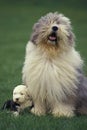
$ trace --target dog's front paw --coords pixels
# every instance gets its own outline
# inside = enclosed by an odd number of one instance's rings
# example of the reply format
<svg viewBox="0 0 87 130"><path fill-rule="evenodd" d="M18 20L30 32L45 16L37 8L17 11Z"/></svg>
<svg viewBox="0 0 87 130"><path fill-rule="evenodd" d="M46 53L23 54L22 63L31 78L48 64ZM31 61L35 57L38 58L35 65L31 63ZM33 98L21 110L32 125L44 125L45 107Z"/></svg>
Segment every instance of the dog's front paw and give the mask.
<svg viewBox="0 0 87 130"><path fill-rule="evenodd" d="M45 115L45 112L44 111L39 109L35 107L34 106L31 110L31 114L32 113L39 116L44 115Z"/></svg>
<svg viewBox="0 0 87 130"><path fill-rule="evenodd" d="M65 109L61 108L62 109L55 108L52 112L53 116L56 117L63 117L61 116L69 117L73 117L74 116L74 112L71 108L70 110L68 106L68 108L65 107Z"/></svg>
<svg viewBox="0 0 87 130"><path fill-rule="evenodd" d="M55 111L51 113L54 115L52 116L57 117L64 117L62 116L69 117L73 117L74 115L73 111L72 113L70 112L63 113L65 112L63 112Z"/></svg>

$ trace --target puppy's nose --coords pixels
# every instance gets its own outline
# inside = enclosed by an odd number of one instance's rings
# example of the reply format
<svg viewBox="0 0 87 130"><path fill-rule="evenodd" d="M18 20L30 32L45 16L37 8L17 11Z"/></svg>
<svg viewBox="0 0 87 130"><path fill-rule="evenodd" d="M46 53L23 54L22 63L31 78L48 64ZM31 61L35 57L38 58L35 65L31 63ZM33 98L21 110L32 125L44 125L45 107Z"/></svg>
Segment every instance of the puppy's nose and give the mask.
<svg viewBox="0 0 87 130"><path fill-rule="evenodd" d="M57 26L53 26L52 29L53 31L57 31L58 29L58 27Z"/></svg>
<svg viewBox="0 0 87 130"><path fill-rule="evenodd" d="M20 100L18 99L20 98L16 98L16 101Z"/></svg>

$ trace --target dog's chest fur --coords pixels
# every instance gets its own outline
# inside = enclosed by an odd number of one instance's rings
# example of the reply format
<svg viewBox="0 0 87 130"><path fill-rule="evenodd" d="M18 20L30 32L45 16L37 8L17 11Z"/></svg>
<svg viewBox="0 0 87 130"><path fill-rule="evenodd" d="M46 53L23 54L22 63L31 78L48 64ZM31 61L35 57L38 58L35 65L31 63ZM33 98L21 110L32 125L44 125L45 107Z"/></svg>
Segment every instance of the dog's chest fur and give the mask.
<svg viewBox="0 0 87 130"><path fill-rule="evenodd" d="M34 99L39 98L40 98L43 100L47 99L45 98L52 100L59 100L59 101L64 99L68 94L74 95L74 90L77 89L78 79L78 74L77 69L80 69L82 66L82 61L79 54L73 48L69 51L53 58L49 58L46 53L47 52L43 52L40 48L35 47L30 41L27 46L27 50L25 59L25 63L23 69L23 79L25 83L28 87L30 92L34 98Z"/></svg>

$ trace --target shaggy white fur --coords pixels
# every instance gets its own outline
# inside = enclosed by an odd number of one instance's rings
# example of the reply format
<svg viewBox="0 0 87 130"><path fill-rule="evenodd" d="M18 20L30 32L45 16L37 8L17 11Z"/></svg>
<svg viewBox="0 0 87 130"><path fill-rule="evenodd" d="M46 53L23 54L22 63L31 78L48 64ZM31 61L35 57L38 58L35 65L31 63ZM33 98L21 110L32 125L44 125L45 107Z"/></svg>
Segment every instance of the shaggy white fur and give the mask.
<svg viewBox="0 0 87 130"><path fill-rule="evenodd" d="M13 91L13 101L19 104L21 106L18 106L18 112L14 112L15 115L18 115L21 111L27 107L32 106L32 100L30 94L29 96L29 92L27 92L27 87L24 85L19 85L15 87Z"/></svg>
<svg viewBox="0 0 87 130"><path fill-rule="evenodd" d="M25 61L23 69L23 81L27 86L29 91L33 98L34 103L34 107L32 110L33 114L40 115L44 114L49 111L55 116L73 116L74 114L74 104L76 96L77 84L79 83L78 76L79 74L77 70L81 69L83 62L78 52L75 50L74 45L74 36L71 30L70 20L64 16L60 14L54 13L50 13L43 17L35 24L33 33L37 32L35 33L37 34L32 34L33 40L29 41L26 48L26 54ZM54 27L55 25L58 29L56 33L57 41L52 41L47 38L50 34L52 40L56 39L54 35L51 35L52 31L52 27ZM37 27L38 24L38 29Z"/></svg>

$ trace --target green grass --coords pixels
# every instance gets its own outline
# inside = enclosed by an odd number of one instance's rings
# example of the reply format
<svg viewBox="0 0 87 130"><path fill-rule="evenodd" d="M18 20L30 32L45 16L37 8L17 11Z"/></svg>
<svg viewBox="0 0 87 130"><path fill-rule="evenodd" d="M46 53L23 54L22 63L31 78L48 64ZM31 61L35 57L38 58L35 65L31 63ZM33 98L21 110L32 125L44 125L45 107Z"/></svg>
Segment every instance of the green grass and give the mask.
<svg viewBox="0 0 87 130"><path fill-rule="evenodd" d="M76 48L81 54L85 62L84 68L85 72L86 75L87 73L87 22L87 10L85 4L82 7L82 1L81 4L77 0L77 4L74 0L74 4L71 0L71 4L69 1L63 3L56 0L54 0L49 3L49 1L47 0L47 3L43 1L43 4L39 3L39 2L35 4L29 3L28 1L22 2L16 2L18 1L13 2L9 0L7 1L3 0L0 4L0 106L2 106L4 101L8 99L12 98L12 91L14 87L18 84L21 84L21 79L22 75L21 72L23 64L25 52L25 48L26 44L29 39L33 24L37 21L37 19L48 12L53 11L53 12L58 11L63 13L68 17L71 19L72 23L74 29L73 30L76 35ZM16 118L14 117L10 114L5 111L0 111L0 130L87 130L87 116L76 117L70 118L60 117L62 118L55 118L50 115L39 117L33 115L27 112L25 112L18 117Z"/></svg>

